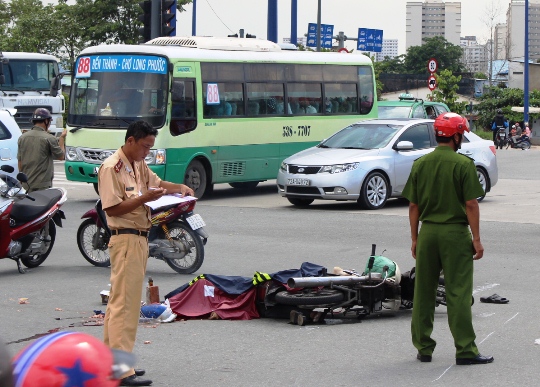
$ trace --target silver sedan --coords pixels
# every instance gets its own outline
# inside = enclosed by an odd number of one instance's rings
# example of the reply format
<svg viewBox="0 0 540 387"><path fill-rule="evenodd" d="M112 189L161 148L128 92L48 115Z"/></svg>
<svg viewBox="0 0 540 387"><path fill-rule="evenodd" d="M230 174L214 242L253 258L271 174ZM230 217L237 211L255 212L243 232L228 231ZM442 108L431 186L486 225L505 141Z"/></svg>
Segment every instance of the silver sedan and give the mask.
<svg viewBox="0 0 540 387"><path fill-rule="evenodd" d="M359 122L344 128L316 146L297 153L285 159L281 165L277 178L278 192L295 206L307 206L316 199L335 200L356 200L363 208L375 210L382 208L390 197L400 197L411 170L414 160L432 151L437 146L433 126L433 120L423 119L374 119ZM487 194L498 181L498 171L493 141L484 140L473 133L465 133L462 146L459 152L473 159L475 163L479 180ZM482 200L485 195L477 199Z"/></svg>

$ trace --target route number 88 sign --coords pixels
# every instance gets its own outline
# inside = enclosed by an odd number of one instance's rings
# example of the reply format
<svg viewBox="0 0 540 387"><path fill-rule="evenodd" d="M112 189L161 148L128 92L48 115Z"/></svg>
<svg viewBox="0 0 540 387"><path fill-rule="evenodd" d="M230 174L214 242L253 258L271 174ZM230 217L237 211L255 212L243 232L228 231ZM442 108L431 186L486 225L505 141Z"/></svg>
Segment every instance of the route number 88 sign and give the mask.
<svg viewBox="0 0 540 387"><path fill-rule="evenodd" d="M78 59L78 62L76 70L76 78L81 78L90 77L91 75L91 58L89 57L82 57Z"/></svg>
<svg viewBox="0 0 540 387"><path fill-rule="evenodd" d="M216 83L209 83L208 85L207 83L206 98L206 104L209 105L216 105L220 104L220 100L218 84Z"/></svg>

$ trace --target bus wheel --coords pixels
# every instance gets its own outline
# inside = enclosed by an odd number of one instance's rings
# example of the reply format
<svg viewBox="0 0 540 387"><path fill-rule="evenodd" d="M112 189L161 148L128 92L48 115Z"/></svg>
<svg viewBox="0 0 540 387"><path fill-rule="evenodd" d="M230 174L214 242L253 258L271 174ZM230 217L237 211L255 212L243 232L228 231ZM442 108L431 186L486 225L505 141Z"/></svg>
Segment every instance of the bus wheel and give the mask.
<svg viewBox="0 0 540 387"><path fill-rule="evenodd" d="M255 188L256 188L259 183L258 181L253 181L249 182L242 182L230 183L229 185L234 188L236 189L247 190L251 190Z"/></svg>
<svg viewBox="0 0 540 387"><path fill-rule="evenodd" d="M189 165L186 171L184 183L186 185L193 189L195 196L200 199L204 194L206 188L207 182L206 171L204 167L201 162L197 160L193 160Z"/></svg>
<svg viewBox="0 0 540 387"><path fill-rule="evenodd" d="M98 183L93 183L93 186L95 191L98 196L99 196Z"/></svg>

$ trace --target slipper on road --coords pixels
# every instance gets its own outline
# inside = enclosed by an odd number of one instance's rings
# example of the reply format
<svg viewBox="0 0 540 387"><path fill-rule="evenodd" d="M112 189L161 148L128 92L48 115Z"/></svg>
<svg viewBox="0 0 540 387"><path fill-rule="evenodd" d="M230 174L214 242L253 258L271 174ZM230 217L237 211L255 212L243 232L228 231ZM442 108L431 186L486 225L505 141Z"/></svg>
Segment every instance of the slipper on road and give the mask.
<svg viewBox="0 0 540 387"><path fill-rule="evenodd" d="M506 298L502 297L497 294L493 294L493 295L486 297L481 297L480 300L481 302L486 303L505 304L509 302L510 301Z"/></svg>

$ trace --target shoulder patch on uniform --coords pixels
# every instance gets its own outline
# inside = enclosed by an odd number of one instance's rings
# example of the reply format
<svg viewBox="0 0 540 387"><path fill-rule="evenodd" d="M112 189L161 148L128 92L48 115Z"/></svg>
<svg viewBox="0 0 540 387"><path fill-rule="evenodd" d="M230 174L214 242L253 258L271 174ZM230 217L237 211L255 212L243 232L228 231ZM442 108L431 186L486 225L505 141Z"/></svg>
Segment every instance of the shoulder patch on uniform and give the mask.
<svg viewBox="0 0 540 387"><path fill-rule="evenodd" d="M467 158L473 161L475 161L474 158L471 157L465 154L464 154L457 152L458 154Z"/></svg>
<svg viewBox="0 0 540 387"><path fill-rule="evenodd" d="M121 160L119 160L117 164L114 167L116 173L119 173L123 165L123 161Z"/></svg>

